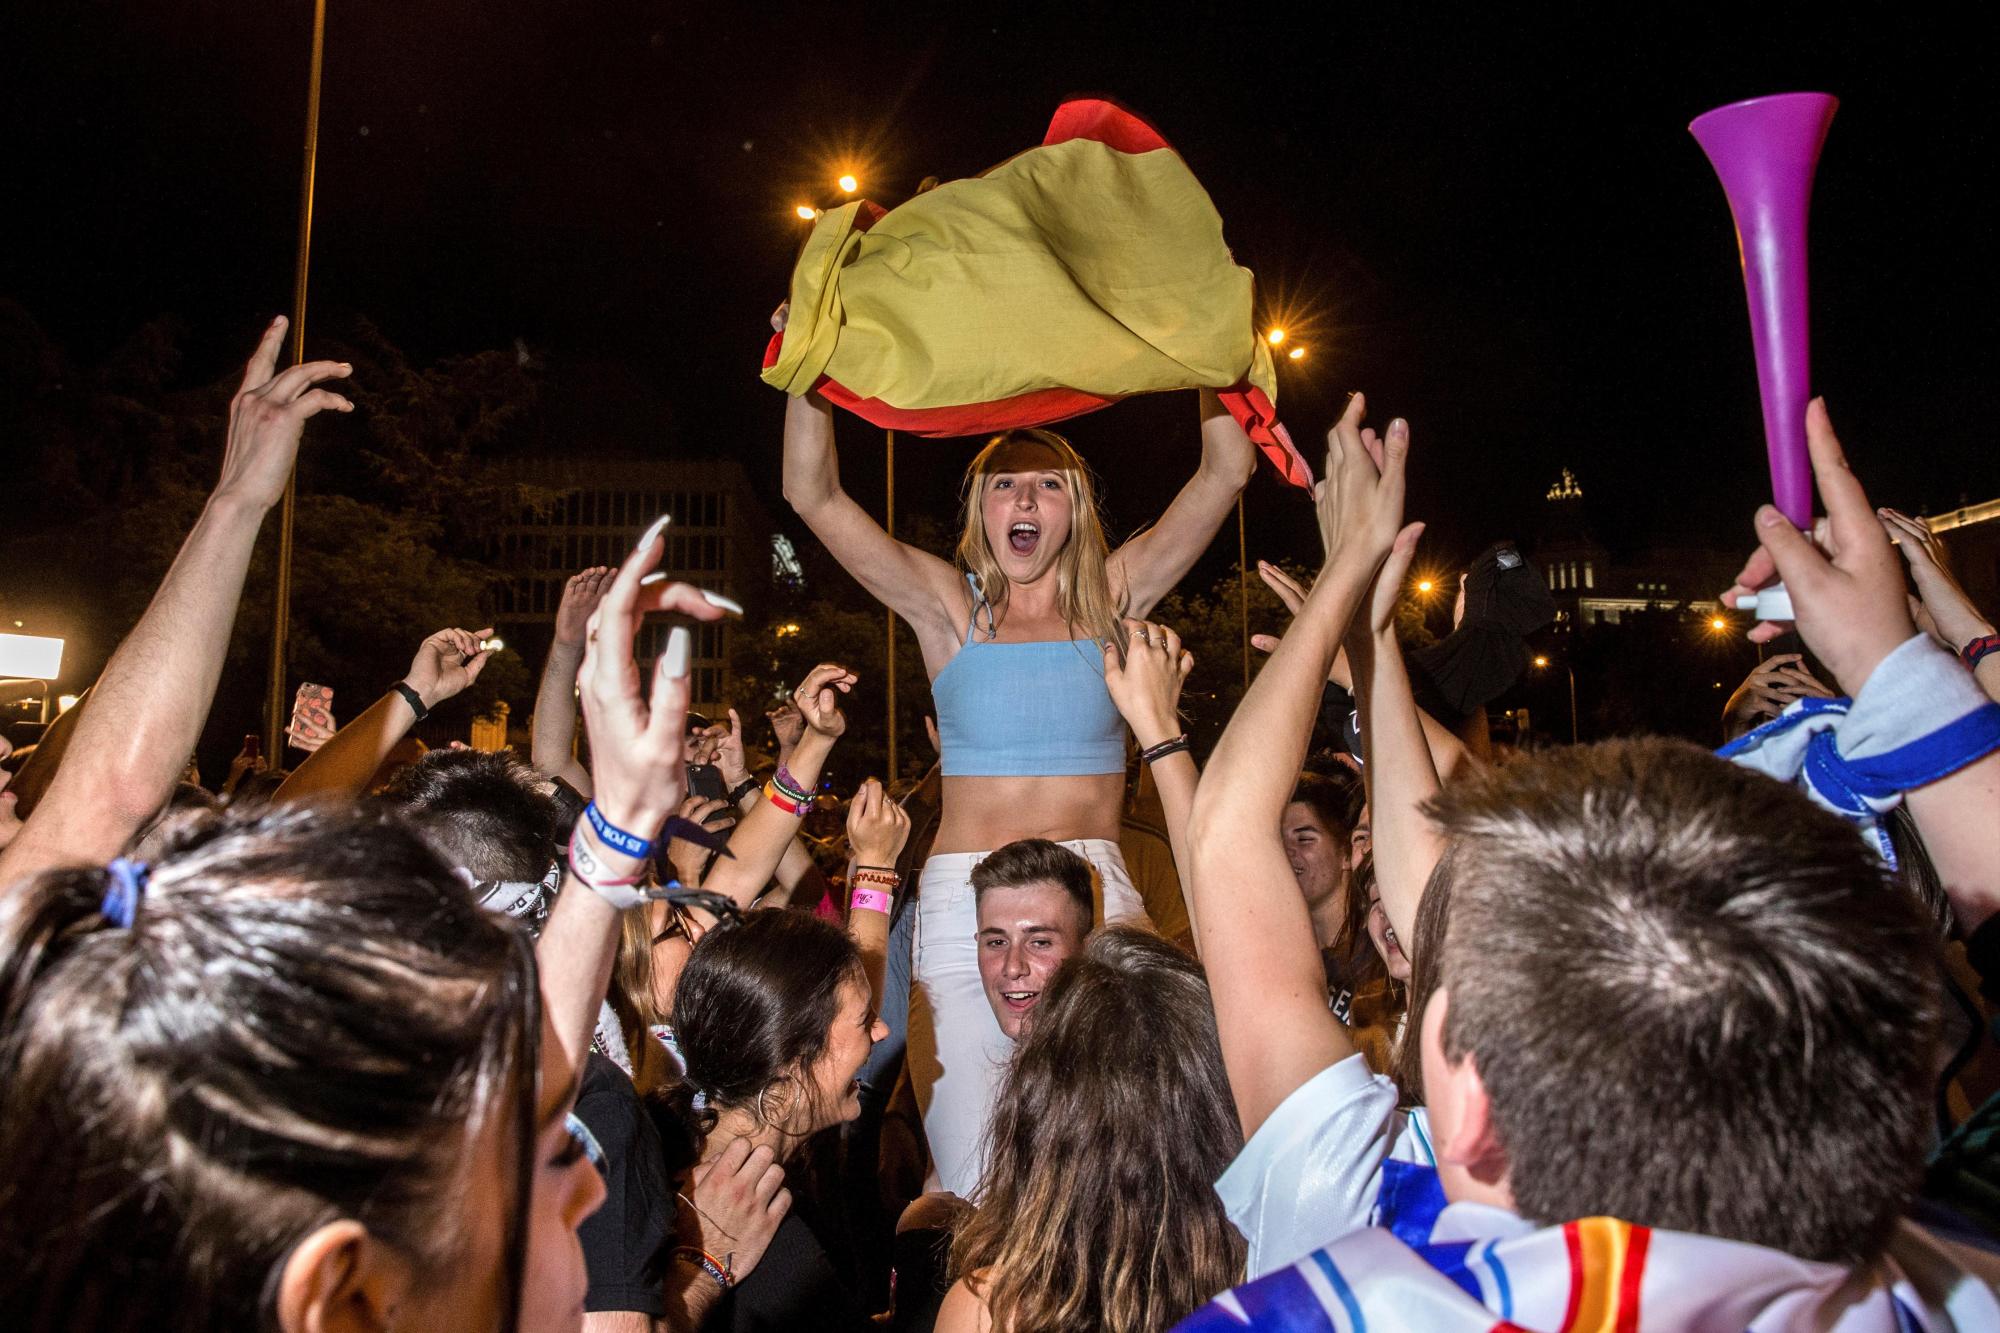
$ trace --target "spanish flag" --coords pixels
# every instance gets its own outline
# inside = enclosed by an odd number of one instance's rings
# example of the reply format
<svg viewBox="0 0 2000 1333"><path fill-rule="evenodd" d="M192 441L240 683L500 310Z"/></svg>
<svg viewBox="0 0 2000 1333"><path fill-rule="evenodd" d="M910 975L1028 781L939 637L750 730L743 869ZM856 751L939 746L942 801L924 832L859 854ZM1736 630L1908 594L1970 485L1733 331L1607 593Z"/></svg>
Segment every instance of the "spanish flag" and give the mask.
<svg viewBox="0 0 2000 1333"><path fill-rule="evenodd" d="M1059 107L1043 143L975 177L943 184L891 210L857 200L818 218L792 277L788 328L768 345L762 379L794 396L813 390L880 427L932 437L974 435L1057 422L1142 393L1205 387L1215 391L1286 480L1310 490L1311 472L1275 416L1275 373L1268 348L1253 327L1253 275L1234 262L1223 240L1220 215L1186 164L1151 126L1108 101L1070 101Z"/></svg>

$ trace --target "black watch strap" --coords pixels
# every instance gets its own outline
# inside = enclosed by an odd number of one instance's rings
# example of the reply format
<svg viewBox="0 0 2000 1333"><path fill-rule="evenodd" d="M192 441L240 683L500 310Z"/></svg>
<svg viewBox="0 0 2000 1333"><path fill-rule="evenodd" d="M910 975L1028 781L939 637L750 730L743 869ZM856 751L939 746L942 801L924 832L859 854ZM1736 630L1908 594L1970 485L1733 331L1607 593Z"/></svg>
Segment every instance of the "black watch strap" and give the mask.
<svg viewBox="0 0 2000 1333"><path fill-rule="evenodd" d="M397 681L392 688L399 693L413 710L415 722L422 723L429 715L430 710L425 706L419 693L404 681Z"/></svg>
<svg viewBox="0 0 2000 1333"><path fill-rule="evenodd" d="M758 780L753 776L747 778L732 789L727 792L727 800L732 805L740 805L745 796L760 786Z"/></svg>

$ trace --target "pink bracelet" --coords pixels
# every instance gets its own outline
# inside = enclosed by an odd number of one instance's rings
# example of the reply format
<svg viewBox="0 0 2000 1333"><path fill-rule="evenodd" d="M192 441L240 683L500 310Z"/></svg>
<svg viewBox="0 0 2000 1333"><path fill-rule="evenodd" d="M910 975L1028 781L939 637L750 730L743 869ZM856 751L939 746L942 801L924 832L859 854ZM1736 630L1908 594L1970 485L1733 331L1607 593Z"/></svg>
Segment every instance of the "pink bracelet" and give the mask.
<svg viewBox="0 0 2000 1333"><path fill-rule="evenodd" d="M851 891L849 902L850 910L873 911L887 915L891 911L892 899L890 894L876 890L856 887Z"/></svg>

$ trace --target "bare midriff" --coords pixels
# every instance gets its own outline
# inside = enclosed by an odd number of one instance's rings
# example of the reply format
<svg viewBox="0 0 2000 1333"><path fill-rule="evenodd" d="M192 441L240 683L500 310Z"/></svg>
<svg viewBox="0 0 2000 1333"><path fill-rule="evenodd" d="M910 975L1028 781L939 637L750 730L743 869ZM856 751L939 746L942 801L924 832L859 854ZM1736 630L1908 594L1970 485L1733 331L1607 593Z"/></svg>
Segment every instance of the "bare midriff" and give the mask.
<svg viewBox="0 0 2000 1333"><path fill-rule="evenodd" d="M1090 839L1116 841L1120 828L1125 781L1122 773L1081 776L949 776L943 777L941 822L933 848L934 853L988 852L1022 838L1038 837L1060 842Z"/></svg>

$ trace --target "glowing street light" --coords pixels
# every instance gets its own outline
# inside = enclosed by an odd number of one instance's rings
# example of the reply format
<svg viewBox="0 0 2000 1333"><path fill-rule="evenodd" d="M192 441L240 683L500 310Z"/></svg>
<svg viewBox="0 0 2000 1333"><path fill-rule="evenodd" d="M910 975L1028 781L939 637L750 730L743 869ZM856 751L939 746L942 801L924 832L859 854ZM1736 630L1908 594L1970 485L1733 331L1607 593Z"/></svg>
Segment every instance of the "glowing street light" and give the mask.
<svg viewBox="0 0 2000 1333"><path fill-rule="evenodd" d="M795 636L802 632L802 627L796 622L787 622L776 627L774 633L776 637L783 638Z"/></svg>
<svg viewBox="0 0 2000 1333"><path fill-rule="evenodd" d="M1549 664L1549 659L1544 655L1537 655L1533 660L1533 664L1537 669L1546 668Z"/></svg>
<svg viewBox="0 0 2000 1333"><path fill-rule="evenodd" d="M1273 327L1266 335L1267 341L1272 347L1280 346L1286 341L1287 331L1281 327Z"/></svg>
<svg viewBox="0 0 2000 1333"><path fill-rule="evenodd" d="M1422 579L1416 584L1417 590L1420 594L1428 595L1434 590L1435 584L1433 580L1427 579Z"/></svg>
<svg viewBox="0 0 2000 1333"><path fill-rule="evenodd" d="M1287 354L1288 358L1293 361L1298 361L1303 359L1306 355L1306 348L1302 346L1293 346Z"/></svg>
<svg viewBox="0 0 2000 1333"><path fill-rule="evenodd" d="M837 181L838 188L844 193L851 194L857 191L859 187L858 179L853 174L842 174Z"/></svg>
<svg viewBox="0 0 2000 1333"><path fill-rule="evenodd" d="M808 205L801 204L795 207L794 211L796 216L802 220L811 221L820 215L820 211Z"/></svg>
<svg viewBox="0 0 2000 1333"><path fill-rule="evenodd" d="M1709 622L1709 628L1714 631L1719 632L1726 630L1728 626L1726 619L1719 616L1712 618Z"/></svg>

